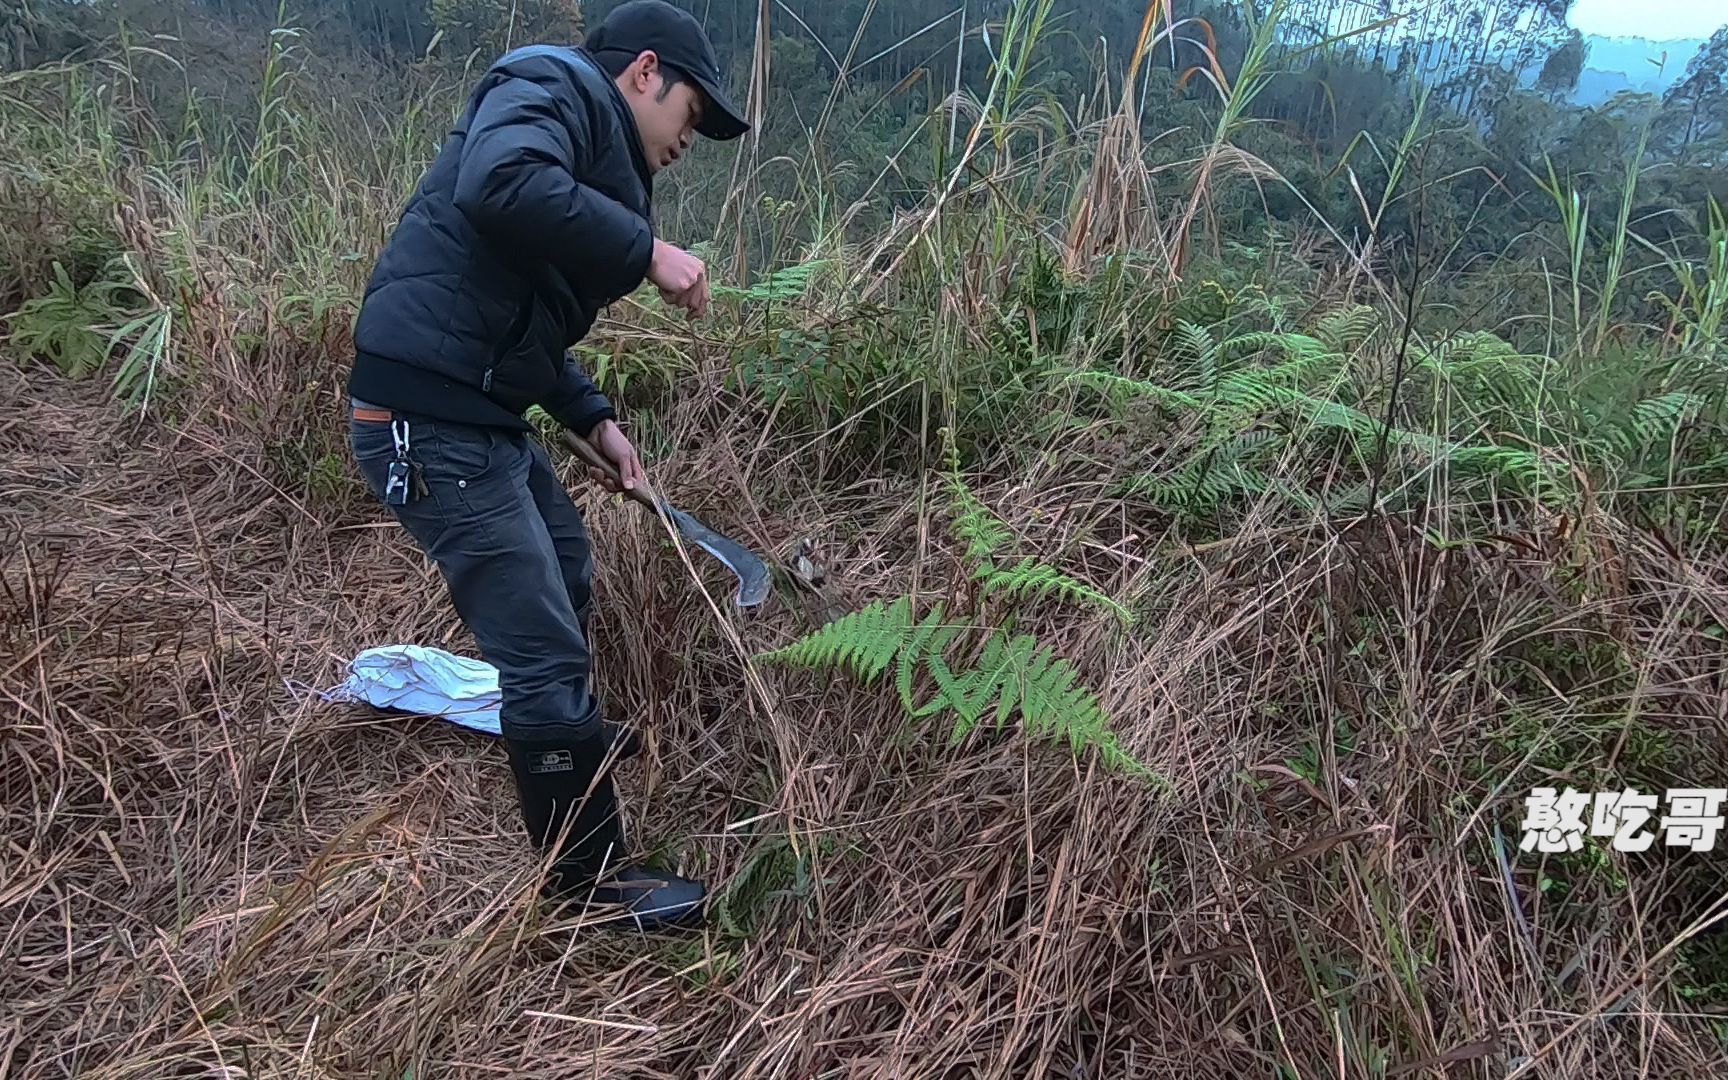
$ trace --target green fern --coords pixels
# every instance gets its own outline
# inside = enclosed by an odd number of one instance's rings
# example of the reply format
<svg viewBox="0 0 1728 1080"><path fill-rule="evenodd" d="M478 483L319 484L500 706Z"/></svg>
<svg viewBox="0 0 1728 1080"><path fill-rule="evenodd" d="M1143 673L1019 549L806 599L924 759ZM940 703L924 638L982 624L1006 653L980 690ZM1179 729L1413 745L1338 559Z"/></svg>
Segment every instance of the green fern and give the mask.
<svg viewBox="0 0 1728 1080"><path fill-rule="evenodd" d="M1477 372L1499 372L1518 368L1525 362L1537 362L1540 358L1521 355L1511 344L1493 333L1485 331L1469 331L1437 342L1431 349L1416 348L1417 367L1425 372L1447 378L1458 378Z"/></svg>
<svg viewBox="0 0 1728 1080"><path fill-rule="evenodd" d="M1294 332L1250 332L1225 341L1219 347L1220 353L1234 359L1264 352L1281 352L1289 358L1285 363L1264 369L1248 369L1249 373L1264 381L1290 381L1318 363L1329 361L1335 364L1345 359L1342 353L1329 347L1325 342L1317 338Z"/></svg>
<svg viewBox="0 0 1728 1080"><path fill-rule="evenodd" d="M1287 445L1329 431L1343 438L1361 464L1376 459L1383 445L1478 475L1498 476L1545 491L1563 491L1564 471L1532 450L1495 444L1460 444L1426 433L1384 425L1383 419L1337 396L1348 360L1341 348L1373 332L1377 322L1371 309L1350 309L1322 319L1316 335L1255 332L1213 344L1209 331L1184 325L1173 335L1172 358L1179 363L1234 361L1241 356L1282 353L1275 364L1238 366L1220 375L1203 393L1187 389L1183 371L1170 386L1098 374L1074 377L1116 395L1144 396L1170 407L1186 407L1206 420L1205 432L1196 444L1171 456L1169 470L1134 477L1125 488L1171 510L1192 514L1211 513L1230 498L1278 494L1294 505L1311 508L1331 502L1277 477L1268 469ZM1424 354L1417 363L1448 379L1497 379L1516 354L1494 335L1476 335ZM1635 416L1650 430L1674 414L1675 403L1661 400ZM1521 374L1503 385L1505 401L1517 401L1523 378ZM1360 498L1351 487L1341 499L1347 504ZM1282 431L1270 436L1268 423Z"/></svg>
<svg viewBox="0 0 1728 1080"><path fill-rule="evenodd" d="M1141 474L1130 479L1122 488L1124 493L1141 496L1167 509L1193 513L1210 511L1232 496L1263 494L1275 485L1260 467L1282 443L1281 432L1263 428L1242 432L1213 445L1205 452L1193 454L1172 475Z"/></svg>
<svg viewBox="0 0 1728 1080"><path fill-rule="evenodd" d="M1570 445L1583 448L1582 460L1612 477L1606 484L1622 491L1672 484L1687 454L1680 452L1689 426L1702 414L1712 398L1692 390L1674 390L1636 401L1628 407L1611 399L1576 407L1584 422L1567 438Z"/></svg>
<svg viewBox="0 0 1728 1080"><path fill-rule="evenodd" d="M994 630L974 631L948 617L946 606L939 602L921 618L915 616L909 595L888 602L877 601L759 658L770 662L813 669L842 669L871 684L892 669L895 691L906 712L916 720L950 714L953 740L963 740L992 714L998 732L1016 715L1029 736L1066 739L1075 751L1092 746L1109 767L1145 776L1152 774L1118 746L1096 696L1077 684L1077 671L1030 636ZM998 566L992 557L1012 547L1014 534L963 481L951 432L943 428L948 460L947 484L955 536L967 544L968 559L985 595L999 594L1011 600L1048 596L1098 605L1128 622L1132 618L1127 609L1104 593L1028 556L1011 566ZM969 655L975 647L979 660L975 667L958 664L950 655Z"/></svg>
<svg viewBox="0 0 1728 1080"><path fill-rule="evenodd" d="M1477 470L1486 474L1514 477L1536 488L1554 481L1552 470L1535 452L1515 447L1493 446L1454 446L1446 449L1442 456L1452 465Z"/></svg>
<svg viewBox="0 0 1728 1080"><path fill-rule="evenodd" d="M1668 442L1675 436L1679 428L1708 403L1702 396L1682 391L1676 391L1638 402L1620 423L1609 425L1604 441L1624 455L1631 456L1652 445Z"/></svg>
<svg viewBox="0 0 1728 1080"><path fill-rule="evenodd" d="M966 544L966 560L974 563L987 559L1010 546L1014 540L1014 534L1007 524L991 512L960 477L957 465L952 459L952 447L950 446L951 464L947 479L953 533L956 539Z"/></svg>
<svg viewBox="0 0 1728 1080"><path fill-rule="evenodd" d="M1103 592L1031 557L1025 557L1012 568L1002 568L990 563L982 564L975 575L986 595L999 593L1010 599L1022 599L1033 596L1055 596L1072 602L1094 605L1117 616L1125 624L1133 622L1132 613L1122 604Z"/></svg>
<svg viewBox="0 0 1728 1080"><path fill-rule="evenodd" d="M1413 376L1431 381L1427 396L1436 400L1451 399L1470 427L1481 430L1521 430L1534 420L1539 424L1551 424L1552 388L1544 378L1545 358L1520 354L1511 344L1489 332L1472 332L1441 340L1430 349L1414 348Z"/></svg>
<svg viewBox="0 0 1728 1080"><path fill-rule="evenodd" d="M811 634L780 649L764 655L764 659L808 667L837 666L847 669L866 682L874 681L909 641L914 627L911 618L911 596L903 596L888 604L876 601L861 610L829 623Z"/></svg>
<svg viewBox="0 0 1728 1080"><path fill-rule="evenodd" d="M1334 351L1344 352L1365 342L1377 332L1381 323L1378 312L1368 305L1358 304L1326 314L1316 323L1316 336Z"/></svg>
<svg viewBox="0 0 1728 1080"><path fill-rule="evenodd" d="M1173 479L1146 474L1131 479L1124 489L1127 493L1143 495L1155 504L1171 510L1194 514L1212 511L1231 497L1278 495L1297 507L1312 508L1320 502L1307 492L1260 470L1237 462L1210 465L1197 461Z"/></svg>
<svg viewBox="0 0 1728 1080"><path fill-rule="evenodd" d="M1220 364L1220 350L1209 330L1186 320L1178 320L1172 330L1170 341L1170 356L1185 369L1186 384L1201 386L1209 385L1216 379Z"/></svg>
<svg viewBox="0 0 1728 1080"><path fill-rule="evenodd" d="M716 896L714 906L717 923L722 933L737 939L748 939L756 932L771 900L793 882L797 868L797 857L785 835L772 835L764 839L749 856L741 869Z"/></svg>
<svg viewBox="0 0 1728 1080"><path fill-rule="evenodd" d="M1181 409L1199 409L1203 407L1205 398L1180 390L1109 373L1092 371L1064 373L1064 381L1083 384L1104 392L1119 401L1124 398L1134 396L1147 397L1168 408Z"/></svg>
<svg viewBox="0 0 1728 1080"><path fill-rule="evenodd" d="M1578 499L1580 478L1595 473L1597 487L1622 491L1673 484L1685 470L1678 448L1717 439L1716 425L1697 426L1704 405L1716 397L1716 369L1694 372L1680 363L1627 375L1610 365L1577 374L1542 356L1526 355L1493 332L1462 333L1414 348L1401 403L1431 402L1429 414L1445 425L1429 432L1386 423L1388 401L1363 399L1351 365L1356 348L1382 330L1373 308L1355 306L1321 316L1310 333L1254 331L1219 340L1217 330L1179 321L1166 339L1161 375L1157 380L1105 372L1066 372L1065 380L1094 389L1122 412L1137 400L1195 419L1172 432L1180 441L1163 449L1159 468L1126 481L1125 489L1181 515L1208 515L1235 500L1275 494L1297 506L1365 509L1369 493L1403 498L1424 469L1512 487L1559 506ZM1282 459L1309 460L1318 452L1351 471L1325 470L1329 491L1311 491ZM1274 443L1244 434L1276 431Z"/></svg>
<svg viewBox="0 0 1728 1080"><path fill-rule="evenodd" d="M983 503L961 477L957 452L949 429L942 428L948 462L947 481L954 537L967 545L965 558L972 566L972 577L981 583L984 595L1001 592L1009 598L1023 600L1035 597L1056 597L1064 600L1095 605L1120 619L1125 625L1133 622L1131 611L1105 593L1031 557L1024 557L1012 568L998 567L992 558L1012 546L1014 532Z"/></svg>
<svg viewBox="0 0 1728 1080"><path fill-rule="evenodd" d="M898 655L896 666L896 690L905 708L915 718L924 718L934 714L944 707L944 699L939 695L923 705L917 704L914 694L914 687L920 659L930 654L941 655L960 631L958 626L944 625L944 606L938 603L932 610L913 630Z"/></svg>
<svg viewBox="0 0 1728 1080"><path fill-rule="evenodd" d="M761 281L744 288L715 284L711 286L711 294L758 302L782 302L798 298L808 291L812 277L819 271L832 264L832 260L816 259L775 270Z"/></svg>
<svg viewBox="0 0 1728 1080"><path fill-rule="evenodd" d="M1001 732L1016 713L1027 736L1066 740L1073 750L1095 749L1108 767L1153 780L1157 776L1120 747L1110 727L1110 719L1094 693L1079 684L1077 669L1026 634L1010 635L996 628L982 631L978 666L957 670L947 651L964 635L964 628L947 622L946 606L939 601L923 619L914 619L909 595L887 604L879 601L834 621L796 641L757 657L765 661L813 669L845 669L871 685L894 665L896 692L908 714L918 719L952 713L952 740L961 741L994 711L994 729ZM934 686L929 700L919 704L915 692L921 674Z"/></svg>

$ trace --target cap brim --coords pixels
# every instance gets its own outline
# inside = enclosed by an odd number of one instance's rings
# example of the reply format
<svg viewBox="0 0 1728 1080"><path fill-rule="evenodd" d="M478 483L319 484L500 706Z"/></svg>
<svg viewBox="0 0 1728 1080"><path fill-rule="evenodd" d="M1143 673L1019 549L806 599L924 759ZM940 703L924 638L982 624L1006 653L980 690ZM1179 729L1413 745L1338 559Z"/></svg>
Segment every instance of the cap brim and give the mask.
<svg viewBox="0 0 1728 1080"><path fill-rule="evenodd" d="M717 141L727 141L738 138L750 130L750 126L742 117L739 111L722 89L712 82L699 76L692 77L701 86L707 99L702 121L697 127L697 132L707 138Z"/></svg>

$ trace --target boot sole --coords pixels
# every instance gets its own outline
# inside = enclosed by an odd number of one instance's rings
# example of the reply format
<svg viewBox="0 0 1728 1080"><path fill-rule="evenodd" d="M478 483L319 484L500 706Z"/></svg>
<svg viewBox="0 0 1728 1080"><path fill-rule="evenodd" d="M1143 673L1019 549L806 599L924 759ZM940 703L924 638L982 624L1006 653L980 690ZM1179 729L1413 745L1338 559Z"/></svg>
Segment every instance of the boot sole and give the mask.
<svg viewBox="0 0 1728 1080"><path fill-rule="evenodd" d="M611 926L623 923L634 923L639 930L692 926L703 923L710 897L705 889L696 900L655 907L628 908L624 901L594 899L594 885L562 886L550 884L542 889L542 899L558 911L567 906L575 906L594 916L588 922L595 926ZM646 898L639 898L635 902L641 905Z"/></svg>
<svg viewBox="0 0 1728 1080"><path fill-rule="evenodd" d="M576 898L554 900L555 910L566 905L581 906L582 920L589 926L606 929L632 928L641 932L694 929L704 924L706 912L706 898L693 904L641 910L620 910L617 905L593 903Z"/></svg>

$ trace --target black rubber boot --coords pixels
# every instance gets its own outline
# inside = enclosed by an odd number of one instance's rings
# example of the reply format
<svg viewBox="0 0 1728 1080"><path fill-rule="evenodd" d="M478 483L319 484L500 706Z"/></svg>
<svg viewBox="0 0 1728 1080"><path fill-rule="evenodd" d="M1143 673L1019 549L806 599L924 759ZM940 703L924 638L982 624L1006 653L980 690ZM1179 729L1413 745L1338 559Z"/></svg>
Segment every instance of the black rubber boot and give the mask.
<svg viewBox="0 0 1728 1080"><path fill-rule="evenodd" d="M641 740L636 731L608 719L601 722L607 747L616 747L613 757L615 763L636 757L641 748ZM593 607L591 602L575 610L584 641L591 641L589 635ZM606 710L604 704L599 703L600 710L603 716Z"/></svg>
<svg viewBox="0 0 1728 1080"><path fill-rule="evenodd" d="M608 871L599 879L586 879L579 870L549 885L548 895L555 900L585 901L591 905L617 909L615 913L601 912L603 924L629 923L642 931L699 924L704 912L707 891L701 883L666 872L638 865L625 865Z"/></svg>
<svg viewBox="0 0 1728 1080"><path fill-rule="evenodd" d="M643 930L698 921L707 895L702 884L628 863L628 853L609 770L601 771L606 756L605 735L597 733L586 737L519 739L506 741L519 792L524 821L532 839L543 851L556 844L557 852L542 893L553 900L584 900L590 904L620 909L615 913L601 912L603 923L628 922Z"/></svg>

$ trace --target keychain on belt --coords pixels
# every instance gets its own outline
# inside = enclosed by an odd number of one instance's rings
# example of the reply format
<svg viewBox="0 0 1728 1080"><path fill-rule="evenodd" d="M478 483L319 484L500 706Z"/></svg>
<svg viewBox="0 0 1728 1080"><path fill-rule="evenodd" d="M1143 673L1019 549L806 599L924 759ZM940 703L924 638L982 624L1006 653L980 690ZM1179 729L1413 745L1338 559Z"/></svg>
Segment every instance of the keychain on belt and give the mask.
<svg viewBox="0 0 1728 1080"><path fill-rule="evenodd" d="M426 495L426 487L418 464L410 460L410 432L408 420L395 417L390 424L396 455L388 470L384 496L386 504L399 507L408 503L413 494Z"/></svg>

